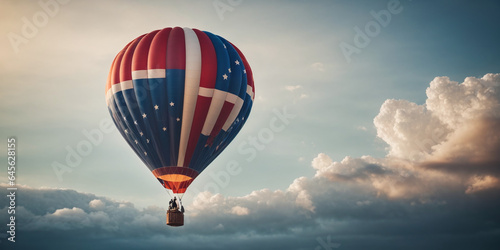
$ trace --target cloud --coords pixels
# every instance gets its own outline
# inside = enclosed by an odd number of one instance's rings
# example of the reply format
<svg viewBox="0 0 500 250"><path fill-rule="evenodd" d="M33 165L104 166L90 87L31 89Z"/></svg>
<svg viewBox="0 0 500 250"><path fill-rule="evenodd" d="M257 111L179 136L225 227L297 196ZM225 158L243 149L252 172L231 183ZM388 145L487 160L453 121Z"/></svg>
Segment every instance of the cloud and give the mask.
<svg viewBox="0 0 500 250"><path fill-rule="evenodd" d="M442 142L450 131L442 122L439 118L435 116L422 105L418 105L414 103L404 100L386 100L382 106L379 113L374 120L374 124L377 130L377 136L386 142L389 146L389 156L405 159L414 160L418 160L425 159L428 155L432 153L432 147Z"/></svg>
<svg viewBox="0 0 500 250"><path fill-rule="evenodd" d="M357 126L356 129L363 131L368 131L367 127L363 126Z"/></svg>
<svg viewBox="0 0 500 250"><path fill-rule="evenodd" d="M445 78L436 78L427 91L428 99L424 106L402 100L389 100L384 103L374 121L378 136L388 144L387 156L380 158L369 156L345 157L338 162L325 153L319 153L310 163L316 174L310 177L298 177L284 190L260 189L243 196L233 197L201 191L190 204L186 204L185 227L172 228L165 226L165 208L153 207L138 209L131 203L65 189L36 189L25 186L21 188L16 212L19 234L27 239L19 244L26 248L50 249L51 243L56 242L61 246L88 248L90 243L104 249L114 248L129 249L155 249L166 246L185 249L312 249L324 247L322 243L328 242L355 249L373 248L378 249L432 249L442 245L457 249L468 249L472 245L479 249L495 249L498 245L500 218L497 211L500 204L498 113L498 90L500 83L498 75L488 74L481 79L467 78L462 84L454 83ZM0 195L5 197L7 185L0 185ZM0 213L7 214L7 204L1 205ZM464 100L466 94L472 98Z"/></svg>
<svg viewBox="0 0 500 250"><path fill-rule="evenodd" d="M500 137L498 133L500 129L500 74L487 74L481 78L467 77L463 83L452 82L448 77L435 77L426 91L428 97L424 106L404 100L386 100L374 120L377 136L387 143L387 156L382 158L367 156L356 158L347 156L340 161L334 161L327 154L321 153L312 161L312 166L316 171L313 181L325 179L333 183L344 183L344 185L355 185L374 192L376 197L391 199L413 199L426 200L457 193L468 195L489 190L497 190L500 185Z"/></svg>
<svg viewBox="0 0 500 250"><path fill-rule="evenodd" d="M98 199L95 199L91 201L90 200L89 205L90 207L96 209L96 210L100 210L104 208L105 206L104 202Z"/></svg>
<svg viewBox="0 0 500 250"><path fill-rule="evenodd" d="M431 159L445 158L449 160L458 158L462 155L471 156L478 150L482 153L489 154L488 149L497 149L499 138L495 134L491 134L498 125L500 118L500 74L487 74L481 78L467 77L463 83L455 82L446 77L436 77L430 84L426 91L427 96L426 105L420 105L404 100L388 100L382 105L380 112L374 120L377 131L377 135L389 145L389 156L405 159L421 161ZM485 136L492 138L480 143L473 138L484 139ZM475 158L485 157L487 155L476 155Z"/></svg>
<svg viewBox="0 0 500 250"><path fill-rule="evenodd" d="M231 213L234 214L242 216L243 215L248 215L249 213L249 212L248 208L243 207L239 206L235 206L231 209Z"/></svg>
<svg viewBox="0 0 500 250"><path fill-rule="evenodd" d="M430 111L452 130L458 129L469 121L479 118L489 117L492 118L500 118L500 74L487 74L481 78L468 77L461 83L452 81L447 77L436 77L430 84L426 91L428 98L426 102L426 108Z"/></svg>
<svg viewBox="0 0 500 250"><path fill-rule="evenodd" d="M472 193L480 191L498 187L499 182L498 178L491 176L488 175L484 176L475 176L470 180L470 184L467 189L465 193Z"/></svg>
<svg viewBox="0 0 500 250"><path fill-rule="evenodd" d="M419 183L428 185L431 180L448 180L440 186L450 187L452 184L468 193L499 187L500 183L493 181L500 177L500 137L498 133L500 129L500 74L487 74L481 78L467 77L462 84L455 82L446 77L436 77L430 84L426 91L427 98L425 105L419 105L403 100L386 100L381 108L380 112L374 120L378 136L388 144L388 156L378 161L383 164L396 159L405 163L394 169L406 169L410 175L414 176Z"/></svg>
<svg viewBox="0 0 500 250"><path fill-rule="evenodd" d="M286 90L291 92L294 94L293 101L295 103L299 100L301 100L309 98L309 95L304 93L299 93L298 89L302 89L304 88L300 85L287 85L289 86L285 86L285 88Z"/></svg>
<svg viewBox="0 0 500 250"><path fill-rule="evenodd" d="M285 89L291 92L295 91L296 90L302 88L302 86L300 85L293 85L295 86L288 85L290 86L285 86Z"/></svg>
<svg viewBox="0 0 500 250"><path fill-rule="evenodd" d="M488 74L481 78L470 77L460 84L442 76L434 79L427 90L428 99L425 105L420 105L404 100L386 100L374 121L378 136L388 144L388 156L381 158L363 156L358 158L346 157L340 161L334 161L327 154L321 153L312 161L311 166L317 171L313 178L302 177L297 179L284 191L261 190L244 197L223 197L217 194L203 198L199 197L194 201L213 200L217 211L225 211L238 204L243 204L253 213L262 209L262 201L281 201L282 212L293 211L307 217L319 216L336 202L352 202L359 207L372 206L378 201L390 206L402 202L407 202L412 206L427 204L444 205L469 199L471 194L480 194L498 196L500 159L498 155L500 147L498 119L500 90L500 74ZM338 196L340 191L346 189L361 196L353 199ZM324 206L324 201L332 202L328 206Z"/></svg>

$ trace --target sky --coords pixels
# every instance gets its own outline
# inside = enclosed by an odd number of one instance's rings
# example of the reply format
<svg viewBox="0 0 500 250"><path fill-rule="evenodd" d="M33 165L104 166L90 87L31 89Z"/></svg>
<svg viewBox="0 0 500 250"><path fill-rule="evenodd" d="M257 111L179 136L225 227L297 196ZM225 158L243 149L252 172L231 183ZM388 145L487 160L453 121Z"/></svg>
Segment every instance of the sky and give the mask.
<svg viewBox="0 0 500 250"><path fill-rule="evenodd" d="M346 1L259 1L241 0L187 1L152 1L2 0L0 11L0 139L2 169L0 183L0 220L2 225L9 223L7 140L14 137L16 141L16 243L10 242L7 225L0 232L1 249L165 249L471 249L496 249L500 242L500 136L500 34L500 3L493 1L428 1L406 0ZM106 106L104 89L113 58L129 41L152 30L175 26L195 28L219 35L234 43L244 54L252 68L255 84L255 101L248 121L232 143L192 184L184 197L186 226L175 228L165 226L165 213L170 198L113 126ZM282 123L283 129L269 132L275 119ZM80 154L84 144L92 146ZM260 146L251 146L256 139Z"/></svg>

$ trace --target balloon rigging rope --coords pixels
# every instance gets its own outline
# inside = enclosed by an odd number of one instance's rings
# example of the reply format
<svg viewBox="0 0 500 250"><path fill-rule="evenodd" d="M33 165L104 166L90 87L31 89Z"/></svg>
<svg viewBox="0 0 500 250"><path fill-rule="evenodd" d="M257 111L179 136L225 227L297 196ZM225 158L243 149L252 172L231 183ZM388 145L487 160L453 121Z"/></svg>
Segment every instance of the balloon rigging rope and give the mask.
<svg viewBox="0 0 500 250"><path fill-rule="evenodd" d="M184 195L184 192L182 195L178 195L179 201L179 202L182 206L182 199ZM168 195L172 200L173 198L173 197L168 190L169 189L165 189Z"/></svg>
<svg viewBox="0 0 500 250"><path fill-rule="evenodd" d="M169 190L165 188L166 191L170 198L173 199L173 198L169 191L167 191Z"/></svg>

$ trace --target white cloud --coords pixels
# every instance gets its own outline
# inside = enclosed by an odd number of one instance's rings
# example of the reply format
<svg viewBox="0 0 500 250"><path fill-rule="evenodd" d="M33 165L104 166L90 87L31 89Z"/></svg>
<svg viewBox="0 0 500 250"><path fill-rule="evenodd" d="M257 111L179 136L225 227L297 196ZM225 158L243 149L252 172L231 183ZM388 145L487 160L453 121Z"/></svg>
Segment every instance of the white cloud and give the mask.
<svg viewBox="0 0 500 250"><path fill-rule="evenodd" d="M302 88L302 86L300 85L289 86L291 85L287 86L285 86L285 89L291 92L292 92L298 89Z"/></svg>
<svg viewBox="0 0 500 250"><path fill-rule="evenodd" d="M368 130L367 127L363 126L358 126L356 127L358 130L367 131Z"/></svg>
<svg viewBox="0 0 500 250"><path fill-rule="evenodd" d="M65 208L61 209L57 209L52 215L54 216L68 218L77 218L82 216L86 214L85 213L82 209L74 207L71 209Z"/></svg>
<svg viewBox="0 0 500 250"><path fill-rule="evenodd" d="M299 178L295 179L293 183L288 187L287 191L291 193L296 194L295 203L295 205L305 210L307 210L314 213L315 211L315 207L311 199L313 199L312 198L304 184L308 178L302 177Z"/></svg>
<svg viewBox="0 0 500 250"><path fill-rule="evenodd" d="M300 190L302 191L298 192L295 202L298 206L304 209L311 211L311 212L315 212L315 208L311 199L311 197L309 194L306 190Z"/></svg>
<svg viewBox="0 0 500 250"><path fill-rule="evenodd" d="M498 181L500 161L498 153L500 146L500 138L498 134L500 127L499 115L500 85L500 74L488 74L480 79L469 77L461 85L444 77L434 79L427 90L428 99L425 105L420 105L404 100L386 100L374 121L378 136L388 144L388 155L384 159L365 156L359 158L345 157L341 162L333 161L327 154L319 154L312 162L312 167L317 170L315 178L325 178L333 182L353 183L373 188L377 195L392 199L409 198L426 198L445 190L453 190L469 194L475 192L491 189L500 186Z"/></svg>
<svg viewBox="0 0 500 250"><path fill-rule="evenodd" d="M231 210L231 213L234 214L241 216L244 215L248 215L249 213L249 209L245 207L238 206L234 206Z"/></svg>
<svg viewBox="0 0 500 250"><path fill-rule="evenodd" d="M295 103L299 100L301 100L309 98L309 95L304 93L300 93L302 92L297 90L302 89L304 88L300 85L287 85L289 86L285 86L285 89L293 93L293 103Z"/></svg>
<svg viewBox="0 0 500 250"><path fill-rule="evenodd" d="M374 124L377 130L377 136L384 140L389 146L389 155L394 157L411 160L420 160L425 159L428 155L432 153L432 147L442 142L450 131L440 119L427 110L423 105L419 105L405 100L386 100L382 106L379 113L374 120Z"/></svg>
<svg viewBox="0 0 500 250"><path fill-rule="evenodd" d="M95 199L91 201L90 200L89 205L90 207L96 209L96 210L100 210L104 208L105 206L104 202L102 202L102 201L98 199Z"/></svg>
<svg viewBox="0 0 500 250"><path fill-rule="evenodd" d="M481 78L467 77L462 84L452 81L447 77L436 77L430 84L426 91L427 96L426 107L430 111L452 130L456 130L469 121L480 118L489 117L500 118L500 97L500 74L487 74Z"/></svg>
<svg viewBox="0 0 500 250"><path fill-rule="evenodd" d="M333 161L329 156L323 153L320 153L317 157L313 159L312 163L312 167L315 169L319 171L319 170L327 168Z"/></svg>
<svg viewBox="0 0 500 250"><path fill-rule="evenodd" d="M447 157L456 157L465 153L469 154L481 147L470 135L485 132L483 128L493 125L485 125L485 121L496 120L500 118L500 74L488 74L481 78L468 77L462 84L451 81L446 77L436 77L430 84L426 91L428 97L425 105L420 105L404 100L388 100L382 105L380 112L374 120L377 131L377 135L389 145L389 156L415 161L419 161ZM493 140L488 146L496 145L498 140ZM471 145L462 145L466 141Z"/></svg>

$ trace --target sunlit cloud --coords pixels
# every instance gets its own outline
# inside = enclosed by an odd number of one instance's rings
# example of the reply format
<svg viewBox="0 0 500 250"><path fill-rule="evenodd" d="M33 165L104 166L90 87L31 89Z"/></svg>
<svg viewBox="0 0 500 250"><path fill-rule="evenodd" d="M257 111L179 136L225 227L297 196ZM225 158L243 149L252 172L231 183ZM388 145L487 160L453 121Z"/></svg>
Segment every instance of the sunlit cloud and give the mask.
<svg viewBox="0 0 500 250"><path fill-rule="evenodd" d="M467 188L466 193L470 194L476 192L493 188L497 188L500 186L499 183L499 179L495 177L487 175L485 176L476 176L472 177L470 181L470 185Z"/></svg>

